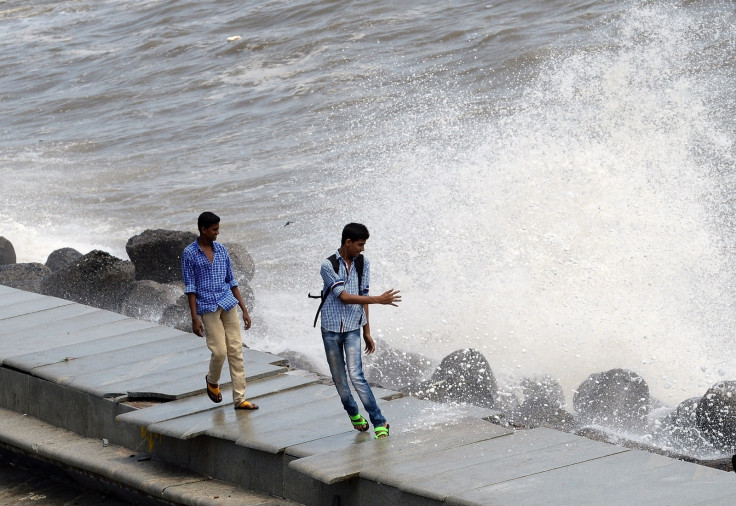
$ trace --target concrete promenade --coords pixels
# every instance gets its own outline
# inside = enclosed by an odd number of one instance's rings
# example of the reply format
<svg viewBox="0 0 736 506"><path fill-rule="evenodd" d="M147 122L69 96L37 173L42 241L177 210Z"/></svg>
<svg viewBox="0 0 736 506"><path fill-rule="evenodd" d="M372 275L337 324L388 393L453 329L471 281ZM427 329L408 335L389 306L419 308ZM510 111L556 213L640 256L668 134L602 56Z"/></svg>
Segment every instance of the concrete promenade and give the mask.
<svg viewBox="0 0 736 506"><path fill-rule="evenodd" d="M203 340L195 335L91 307L0 285L0 445L65 467L72 472L131 492L143 501L188 504L421 505L555 504L656 505L736 504L736 474L542 428L515 432L484 420L494 413L482 408L440 405L377 388L376 394L391 425L391 436L381 441L353 430L332 385L323 385L314 373L290 370L283 358L246 348L247 397L260 405L258 412L235 411L232 406L226 366L223 372L223 403L214 405L205 394L204 381L209 355Z"/></svg>

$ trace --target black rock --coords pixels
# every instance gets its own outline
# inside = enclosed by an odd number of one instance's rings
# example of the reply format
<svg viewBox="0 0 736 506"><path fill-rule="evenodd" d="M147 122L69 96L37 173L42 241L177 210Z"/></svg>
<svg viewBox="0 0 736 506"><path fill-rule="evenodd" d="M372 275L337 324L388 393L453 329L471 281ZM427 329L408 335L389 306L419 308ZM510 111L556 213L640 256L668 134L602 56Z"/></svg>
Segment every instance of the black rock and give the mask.
<svg viewBox="0 0 736 506"><path fill-rule="evenodd" d="M681 454L697 454L713 449L713 445L706 440L697 426L697 419L696 412L702 397L693 397L682 402L653 426L653 442L661 447L670 449Z"/></svg>
<svg viewBox="0 0 736 506"><path fill-rule="evenodd" d="M16 264L16 254L13 246L11 242L4 237L0 236L0 265Z"/></svg>
<svg viewBox="0 0 736 506"><path fill-rule="evenodd" d="M41 293L120 313L122 304L132 287L134 280L134 268L131 262L125 261L99 250L95 250L82 257L76 262L57 272L53 272L41 282Z"/></svg>
<svg viewBox="0 0 736 506"><path fill-rule="evenodd" d="M238 286L242 298L249 312L253 311L255 303L255 295L252 289L248 283L244 282Z"/></svg>
<svg viewBox="0 0 736 506"><path fill-rule="evenodd" d="M83 255L78 251L72 248L62 248L54 251L48 257L45 265L53 272L61 270L80 259Z"/></svg>
<svg viewBox="0 0 736 506"><path fill-rule="evenodd" d="M121 307L121 312L126 315L139 319L156 322L160 319L165 308L175 303L182 293L182 289L173 285L167 285L148 280L140 280L133 283L131 289L123 300Z"/></svg>
<svg viewBox="0 0 736 506"><path fill-rule="evenodd" d="M320 368L318 363L316 363L313 359L302 353L294 351L279 352L279 356L287 360L289 368L313 372L317 372Z"/></svg>
<svg viewBox="0 0 736 506"><path fill-rule="evenodd" d="M255 271L255 264L250 254L244 246L238 243L223 243L227 250L230 256L234 275L239 284L249 283L253 278Z"/></svg>
<svg viewBox="0 0 736 506"><path fill-rule="evenodd" d="M524 400L508 417L513 426L529 428L543 426L569 432L573 430L575 426L574 416L564 409L565 402L563 390L558 380L548 376L537 379L524 378L521 383Z"/></svg>
<svg viewBox="0 0 736 506"><path fill-rule="evenodd" d="M723 381L711 387L702 398L695 409L696 425L703 437L720 450L731 452L736 451L736 381Z"/></svg>
<svg viewBox="0 0 736 506"><path fill-rule="evenodd" d="M408 387L407 390L413 395L439 402L463 402L486 408L494 407L498 389L495 377L489 364L483 355L478 350L467 348L469 349L458 350L445 357L435 371L430 380Z"/></svg>
<svg viewBox="0 0 736 506"><path fill-rule="evenodd" d="M431 372L432 362L419 353L405 352L389 347L385 342L376 341L376 347L377 351L373 354L364 356L363 360L366 379L372 384L395 390L403 391L410 385L416 384Z"/></svg>
<svg viewBox="0 0 736 506"><path fill-rule="evenodd" d="M191 312L188 303L188 298L186 294L184 294L177 299L176 302L166 307L163 311L158 323L161 325L172 327L185 332L192 332L192 323Z"/></svg>
<svg viewBox="0 0 736 506"><path fill-rule="evenodd" d="M45 265L38 263L14 263L12 264L0 265L0 284L12 287L17 289L39 293L41 293L41 284L43 279L52 272Z"/></svg>
<svg viewBox="0 0 736 506"><path fill-rule="evenodd" d="M580 425L599 425L620 430L641 429L646 426L648 414L650 410L650 397L648 385L644 379L635 372L622 369L613 369L608 371L590 375L578 388L573 398L573 404Z"/></svg>
<svg viewBox="0 0 736 506"><path fill-rule="evenodd" d="M156 230L149 229L140 234L129 239L126 245L126 251L135 268L135 280L150 280L162 283L168 283L182 280L181 257L183 250L197 238L194 233L160 229Z"/></svg>

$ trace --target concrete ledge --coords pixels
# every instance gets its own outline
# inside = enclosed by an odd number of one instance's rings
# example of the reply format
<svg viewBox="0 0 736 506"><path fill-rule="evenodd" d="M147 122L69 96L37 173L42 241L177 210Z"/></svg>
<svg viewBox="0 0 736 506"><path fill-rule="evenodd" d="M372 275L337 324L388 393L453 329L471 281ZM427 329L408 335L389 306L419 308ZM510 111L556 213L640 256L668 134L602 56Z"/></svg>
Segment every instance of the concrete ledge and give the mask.
<svg viewBox="0 0 736 506"><path fill-rule="evenodd" d="M204 392L205 344L197 337L172 329L157 327L80 305L0 286L0 447L14 449L40 461L55 462L81 482L85 480L138 494L135 499L186 504L287 504L282 497L309 505L355 504L364 506L461 504L466 505L509 504L733 504L736 497L736 481L730 473L547 429L515 431L487 422L493 411L465 405L436 404L378 388L374 391L391 426L391 437L379 440L353 430L332 385L323 384L308 372L286 371L283 358L251 349L244 350L248 383L246 396L258 399L259 411L235 411L231 403L212 404ZM220 380L227 397L231 397L225 376Z"/></svg>
<svg viewBox="0 0 736 506"><path fill-rule="evenodd" d="M249 490L177 467L144 454L136 454L124 447L108 444L101 440L82 437L73 432L50 425L35 418L0 408L0 444L7 449L53 464L65 470L72 477L80 473L97 480L116 484L122 491L123 498L131 499L136 494L171 503L186 505L295 505L292 502Z"/></svg>

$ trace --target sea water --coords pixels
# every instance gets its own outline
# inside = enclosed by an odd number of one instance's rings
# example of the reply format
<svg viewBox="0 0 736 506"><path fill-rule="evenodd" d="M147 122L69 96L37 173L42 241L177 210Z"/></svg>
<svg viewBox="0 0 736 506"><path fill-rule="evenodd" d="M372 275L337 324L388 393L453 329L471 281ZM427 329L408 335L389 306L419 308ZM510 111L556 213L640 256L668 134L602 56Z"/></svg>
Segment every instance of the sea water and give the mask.
<svg viewBox="0 0 736 506"><path fill-rule="evenodd" d="M321 339L311 324L316 305L305 294L320 289L319 263L339 246L341 227L350 220L365 223L372 233L366 251L372 262L372 292L400 288L404 300L400 307L372 307L373 336L390 346L438 359L459 348L479 348L502 381L547 374L560 379L568 397L589 374L616 367L630 368L644 377L656 397L672 404L699 394L720 379L736 379L734 237L734 154L736 7L728 1L570 1L480 2L471 0L418 2L240 1L87 0L9 1L0 4L0 233L14 244L19 262L43 262L55 248L102 249L126 260L126 240L146 229L196 230L196 215L208 209L222 216L221 241L244 243L256 261L254 326L244 338L249 345L277 353L292 349L320 362Z"/></svg>

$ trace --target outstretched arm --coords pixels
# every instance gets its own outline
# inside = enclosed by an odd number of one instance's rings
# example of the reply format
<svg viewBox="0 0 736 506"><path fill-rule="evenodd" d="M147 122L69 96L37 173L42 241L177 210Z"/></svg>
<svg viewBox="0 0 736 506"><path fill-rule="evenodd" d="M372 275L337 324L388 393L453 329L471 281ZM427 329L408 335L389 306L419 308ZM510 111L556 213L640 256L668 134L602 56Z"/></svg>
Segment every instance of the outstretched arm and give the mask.
<svg viewBox="0 0 736 506"><path fill-rule="evenodd" d="M339 296L340 301L346 304L374 304L391 305L397 307L397 303L401 301L401 295L399 290L390 289L378 296L365 296L350 294L344 291Z"/></svg>

